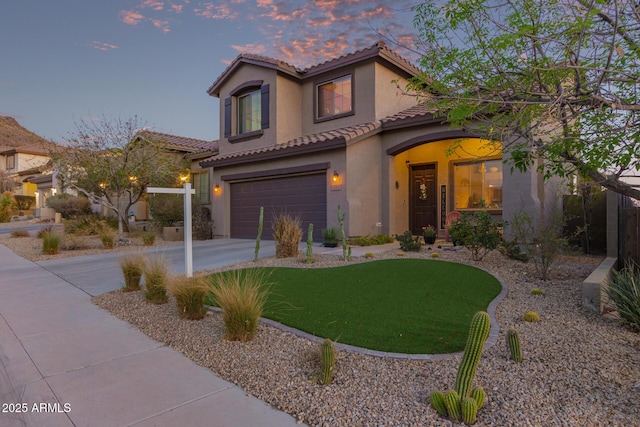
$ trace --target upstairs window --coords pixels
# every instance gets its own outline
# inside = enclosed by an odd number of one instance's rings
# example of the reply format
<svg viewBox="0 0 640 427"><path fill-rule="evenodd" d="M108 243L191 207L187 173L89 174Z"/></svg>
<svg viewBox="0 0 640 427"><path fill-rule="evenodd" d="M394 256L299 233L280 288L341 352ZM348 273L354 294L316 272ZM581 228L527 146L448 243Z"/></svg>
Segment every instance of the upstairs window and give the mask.
<svg viewBox="0 0 640 427"><path fill-rule="evenodd" d="M249 132L261 130L261 91L259 89L238 97L237 108L238 113L237 116L237 134L243 134Z"/></svg>
<svg viewBox="0 0 640 427"><path fill-rule="evenodd" d="M334 118L351 113L353 109L352 100L352 94L353 90L352 83L352 78L351 74L318 84L316 88L317 110L317 120Z"/></svg>
<svg viewBox="0 0 640 427"><path fill-rule="evenodd" d="M232 143L239 142L255 138L260 138L263 134L263 130L269 128L269 111L270 103L269 84L263 84L262 80L245 82L230 92L230 96L224 100L224 136Z"/></svg>
<svg viewBox="0 0 640 427"><path fill-rule="evenodd" d="M14 154L6 156L6 170L10 170L15 169L15 155Z"/></svg>

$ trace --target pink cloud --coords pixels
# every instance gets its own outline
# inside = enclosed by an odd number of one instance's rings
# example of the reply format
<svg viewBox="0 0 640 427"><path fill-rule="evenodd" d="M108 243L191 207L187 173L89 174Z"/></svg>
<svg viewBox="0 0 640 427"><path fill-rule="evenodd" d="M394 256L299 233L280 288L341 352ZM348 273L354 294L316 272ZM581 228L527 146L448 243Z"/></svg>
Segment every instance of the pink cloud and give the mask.
<svg viewBox="0 0 640 427"><path fill-rule="evenodd" d="M262 44L247 44L245 45L231 45L232 48L237 51L241 53L263 54L266 50L266 46Z"/></svg>
<svg viewBox="0 0 640 427"><path fill-rule="evenodd" d="M120 18L125 24L132 25L136 25L145 18L144 17L143 15L137 12L131 11L121 10L120 13Z"/></svg>
<svg viewBox="0 0 640 427"><path fill-rule="evenodd" d="M163 21L156 19L151 19L152 24L157 28L161 29L164 33L168 33L170 31L169 26L169 22L167 21Z"/></svg>
<svg viewBox="0 0 640 427"><path fill-rule="evenodd" d="M233 10L227 5L217 5L213 3L203 3L204 8L198 8L194 9L194 13L198 16L210 19L233 19L237 17L239 13Z"/></svg>
<svg viewBox="0 0 640 427"><path fill-rule="evenodd" d="M140 6L142 8L150 8L154 10L159 11L164 9L164 3L160 1L156 0L143 0L143 1Z"/></svg>
<svg viewBox="0 0 640 427"><path fill-rule="evenodd" d="M182 13L182 12L184 5L171 4L170 6L173 11L178 14Z"/></svg>
<svg viewBox="0 0 640 427"><path fill-rule="evenodd" d="M119 46L112 44L96 41L92 41L91 43L91 47L102 51L106 51L119 48L117 47Z"/></svg>

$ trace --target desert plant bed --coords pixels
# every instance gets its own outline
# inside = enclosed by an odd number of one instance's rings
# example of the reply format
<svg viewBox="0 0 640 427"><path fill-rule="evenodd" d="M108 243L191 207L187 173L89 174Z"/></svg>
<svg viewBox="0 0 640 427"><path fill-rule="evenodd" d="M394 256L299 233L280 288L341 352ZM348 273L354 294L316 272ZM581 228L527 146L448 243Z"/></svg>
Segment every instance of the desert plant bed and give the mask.
<svg viewBox="0 0 640 427"><path fill-rule="evenodd" d="M416 354L435 354L456 352L464 349L470 319L476 311L486 310L489 304L501 291L501 285L492 275L475 267L442 261L415 259L390 259L339 267L306 269L292 268L268 268L271 289L263 316L314 335L343 343L380 351Z"/></svg>

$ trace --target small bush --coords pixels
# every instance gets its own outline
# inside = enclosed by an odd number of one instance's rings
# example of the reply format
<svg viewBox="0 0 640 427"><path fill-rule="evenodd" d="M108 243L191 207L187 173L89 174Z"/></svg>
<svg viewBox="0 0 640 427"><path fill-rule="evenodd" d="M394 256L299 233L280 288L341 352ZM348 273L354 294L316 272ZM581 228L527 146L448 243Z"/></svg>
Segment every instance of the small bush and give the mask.
<svg viewBox="0 0 640 427"><path fill-rule="evenodd" d="M266 274L261 270L248 269L225 272L210 276L210 288L212 298L215 304L221 308L226 331L226 339L233 341L240 341L244 342L252 340L257 330L259 318L262 314L269 290Z"/></svg>
<svg viewBox="0 0 640 427"><path fill-rule="evenodd" d="M450 224L449 229L449 234L456 243L464 246L471 251L472 259L479 262L486 254L495 249L502 243L502 231L503 223L500 221L494 221L489 213L485 211L479 211L471 214L465 213L457 220Z"/></svg>
<svg viewBox="0 0 640 427"><path fill-rule="evenodd" d="M175 194L155 194L154 196L147 199L152 217L153 224L162 227L172 226L174 223L184 221L184 205L183 196Z"/></svg>
<svg viewBox="0 0 640 427"><path fill-rule="evenodd" d="M47 226L42 228L38 231L37 236L39 238L44 238L45 235L50 234L52 233L53 227L54 226Z"/></svg>
<svg viewBox="0 0 640 427"><path fill-rule="evenodd" d="M367 259L371 259L375 257L373 253L371 252L366 252L364 256Z"/></svg>
<svg viewBox="0 0 640 427"><path fill-rule="evenodd" d="M91 213L91 208L89 200L85 197L80 197L67 194L61 194L47 198L46 203L48 207L53 208L56 212L61 214L65 218L73 218L84 215L87 215Z"/></svg>
<svg viewBox="0 0 640 427"><path fill-rule="evenodd" d="M403 257L405 256L405 253L403 252L398 252L397 251L396 256Z"/></svg>
<svg viewBox="0 0 640 427"><path fill-rule="evenodd" d="M141 233L141 237L143 241L144 246L153 246L155 242L156 237L156 233L151 230L147 230L149 231L144 231Z"/></svg>
<svg viewBox="0 0 640 427"><path fill-rule="evenodd" d="M511 241L503 240L502 244L499 249L499 250L503 255L508 257L508 258L523 262L529 262L529 255L525 252L523 252L517 242Z"/></svg>
<svg viewBox="0 0 640 427"><path fill-rule="evenodd" d="M439 253L434 251L433 253L432 251L431 257L434 258L438 258L440 257Z"/></svg>
<svg viewBox="0 0 640 427"><path fill-rule="evenodd" d="M108 249L112 249L114 248L115 238L115 234L110 231L103 231L99 236L103 246L103 248Z"/></svg>
<svg viewBox="0 0 640 427"><path fill-rule="evenodd" d="M381 245L394 242L394 238L383 234L379 234L375 236L368 236L351 237L349 243L357 246L366 246Z"/></svg>
<svg viewBox="0 0 640 427"><path fill-rule="evenodd" d="M545 294L543 290L539 288L534 288L530 290L531 294L532 295L541 296L545 296Z"/></svg>
<svg viewBox="0 0 640 427"><path fill-rule="evenodd" d="M613 273L613 280L609 281L606 289L606 293L608 297L613 303L620 318L624 323L628 324L633 328L640 331L640 268L633 263L629 263L621 270Z"/></svg>
<svg viewBox="0 0 640 427"><path fill-rule="evenodd" d="M203 278L195 278L177 277L170 282L169 289L174 296L176 301L176 305L183 319L192 320L199 320L205 317L207 312L205 305L205 298L208 292L208 288Z"/></svg>
<svg viewBox="0 0 640 427"><path fill-rule="evenodd" d="M16 238L29 237L30 235L28 230L22 229L16 229L11 231L10 235L12 238Z"/></svg>
<svg viewBox="0 0 640 427"><path fill-rule="evenodd" d="M14 196L15 202L15 208L22 211L31 209L35 204L35 197L33 196L20 195L16 195Z"/></svg>
<svg viewBox="0 0 640 427"><path fill-rule="evenodd" d="M167 286L168 270L167 261L162 258L154 258L146 263L146 266L143 274L145 282L145 298L150 302L156 304L163 304L168 301Z"/></svg>
<svg viewBox="0 0 640 427"><path fill-rule="evenodd" d="M8 191L4 191L0 196L0 223L5 223L10 221L11 215L11 210L15 205L15 200L13 194Z"/></svg>
<svg viewBox="0 0 640 427"><path fill-rule="evenodd" d="M338 239L339 229L336 227L328 227L322 230L323 239L325 243L332 243L336 242L337 244Z"/></svg>
<svg viewBox="0 0 640 427"><path fill-rule="evenodd" d="M98 235L107 231L111 228L105 219L95 215L81 215L76 218L65 221L65 231L70 234L83 236Z"/></svg>
<svg viewBox="0 0 640 427"><path fill-rule="evenodd" d="M405 234L395 236L396 240L400 243L400 248L404 251L419 251L422 245L420 241L419 237L414 237L409 229L403 233Z"/></svg>
<svg viewBox="0 0 640 427"><path fill-rule="evenodd" d="M538 322L541 320L539 314L535 312L531 311L527 311L523 316L523 320L529 322Z"/></svg>
<svg viewBox="0 0 640 427"><path fill-rule="evenodd" d="M299 246L302 236L302 231L301 226L302 222L301 218L297 216L295 217L286 213L282 213L275 216L274 217L272 226L274 238L276 242L276 258L297 257L299 250Z"/></svg>
<svg viewBox="0 0 640 427"><path fill-rule="evenodd" d="M59 253L60 240L61 240L59 236L55 235L51 232L43 233L42 239L43 241L43 253L49 255L54 255Z"/></svg>
<svg viewBox="0 0 640 427"><path fill-rule="evenodd" d="M141 290L140 284L141 278L145 270L146 258L140 254L130 255L123 256L120 260L120 265L124 279L124 286L122 290L126 292Z"/></svg>
<svg viewBox="0 0 640 427"><path fill-rule="evenodd" d="M210 218L210 211L207 207L201 206L194 206L192 209L192 222L193 238L196 240L208 240L212 238L212 228L213 222Z"/></svg>

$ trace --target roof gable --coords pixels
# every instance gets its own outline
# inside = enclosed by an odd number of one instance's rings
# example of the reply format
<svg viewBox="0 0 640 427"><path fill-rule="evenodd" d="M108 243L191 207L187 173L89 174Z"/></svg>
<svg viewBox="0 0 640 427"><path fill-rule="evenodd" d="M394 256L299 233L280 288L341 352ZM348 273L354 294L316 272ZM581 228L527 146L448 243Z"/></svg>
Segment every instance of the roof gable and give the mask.
<svg viewBox="0 0 640 427"><path fill-rule="evenodd" d="M135 137L162 144L163 148L188 153L190 156L199 153L217 152L218 148L218 141L209 141L179 136L163 133L145 130L138 133Z"/></svg>

